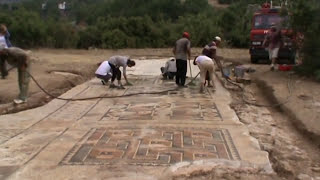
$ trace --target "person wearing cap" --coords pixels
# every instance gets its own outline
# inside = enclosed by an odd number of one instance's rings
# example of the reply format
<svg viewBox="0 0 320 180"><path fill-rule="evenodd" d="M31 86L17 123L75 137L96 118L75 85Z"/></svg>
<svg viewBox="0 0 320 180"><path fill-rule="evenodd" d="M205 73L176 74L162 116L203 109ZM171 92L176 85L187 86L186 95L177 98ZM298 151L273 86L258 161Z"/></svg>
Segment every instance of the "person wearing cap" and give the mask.
<svg viewBox="0 0 320 180"><path fill-rule="evenodd" d="M123 69L123 75L125 79L126 83L125 85L133 85L128 81L127 77L126 72L127 65L128 67L132 67L135 66L135 61L131 60L129 57L125 56L111 56L108 61L111 66L113 73L111 81L110 88L115 88L117 87L115 84L114 86L114 81L117 77L119 87L117 88L123 89L125 89L124 88L121 82L121 74L120 67L124 68Z"/></svg>
<svg viewBox="0 0 320 180"><path fill-rule="evenodd" d="M176 75L177 70L176 66L176 62L175 58L171 58L166 62L165 67L161 67L160 69L162 73L163 79L168 79L168 77L171 81Z"/></svg>
<svg viewBox="0 0 320 180"><path fill-rule="evenodd" d="M0 46L0 59L5 59L8 63L9 64L15 67L17 67L18 71L18 80L19 88L20 92L18 98L14 100L14 103L19 104L27 102L27 97L28 93L30 76L29 73L30 67L30 63L31 59L28 52L16 47L12 47L6 48L3 44L1 45ZM2 72L2 67L1 70Z"/></svg>
<svg viewBox="0 0 320 180"><path fill-rule="evenodd" d="M215 61L218 66L220 70L222 69L222 66L220 60L217 56L217 47L219 46L221 42L221 38L218 36L216 36L213 40L213 41L208 44L203 48L202 53L204 55L210 58L214 61ZM208 82L208 86L211 87L212 85L210 83L210 76L207 72L206 79ZM223 76L223 72L221 71L221 72Z"/></svg>
<svg viewBox="0 0 320 180"><path fill-rule="evenodd" d="M182 36L183 37L178 40L177 40L173 49L173 53L175 57L176 61L176 66L177 70L176 75L176 84L180 87L186 87L185 84L187 69L187 60L191 58L191 47L190 36L188 32L184 32Z"/></svg>
<svg viewBox="0 0 320 180"><path fill-rule="evenodd" d="M269 58L271 61L271 65L270 70L272 71L274 70L274 66L278 57L278 53L281 45L282 43L282 39L281 32L280 28L277 28L273 22L271 26L271 27L263 42L263 47L269 46L268 47Z"/></svg>

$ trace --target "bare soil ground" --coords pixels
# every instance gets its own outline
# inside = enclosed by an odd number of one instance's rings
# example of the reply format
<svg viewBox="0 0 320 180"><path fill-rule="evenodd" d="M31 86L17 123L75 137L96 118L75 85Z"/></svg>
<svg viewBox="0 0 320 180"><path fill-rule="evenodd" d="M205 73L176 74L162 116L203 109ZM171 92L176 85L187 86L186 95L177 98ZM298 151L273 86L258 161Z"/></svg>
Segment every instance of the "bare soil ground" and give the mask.
<svg viewBox="0 0 320 180"><path fill-rule="evenodd" d="M242 100L242 93L239 91L233 91L234 101L232 105L240 119L248 128L252 136L258 139L260 144L261 148L269 152L275 174L265 174L247 169L222 169L218 168L207 171L197 171L187 175L188 176L175 177L175 179L282 179L320 179L320 150L316 141L299 129L294 121L280 108L274 108L258 107L246 104ZM128 55L135 59L162 58L172 56L171 49L134 49L112 50L64 50L40 49L38 50L33 50L34 61L32 65L32 74L44 88L55 95L59 95L71 88L93 77L97 63L108 58L113 55ZM4 80L0 80L0 113L10 113L39 106L51 100L49 96L45 94L32 82L30 84L30 97L27 105L16 107L11 103L18 93L17 77L16 69L10 72L8 79ZM250 85L246 87L246 97L261 104L266 104L275 103L274 98L270 95L273 90L268 84L253 81ZM309 79L293 76L293 81L298 82L299 88L296 88L295 95L300 95L305 92L304 89L309 89L310 92L307 97L311 97L316 106L320 96L316 89L320 89L320 85ZM219 55L223 57L225 61L231 61L237 64L249 64L249 57L248 50L242 49L219 49ZM309 99L304 96L300 96L300 98L292 98L289 104L303 104L310 107ZM258 71L251 74L252 78L263 75L258 73L264 71L268 66L264 64L251 66ZM278 83L273 81L275 75L265 76L265 82ZM193 48L192 55L198 55L202 49ZM286 86L283 86L283 98L287 97ZM285 74L278 73L277 76L285 76ZM297 111L305 111L302 109L297 109Z"/></svg>

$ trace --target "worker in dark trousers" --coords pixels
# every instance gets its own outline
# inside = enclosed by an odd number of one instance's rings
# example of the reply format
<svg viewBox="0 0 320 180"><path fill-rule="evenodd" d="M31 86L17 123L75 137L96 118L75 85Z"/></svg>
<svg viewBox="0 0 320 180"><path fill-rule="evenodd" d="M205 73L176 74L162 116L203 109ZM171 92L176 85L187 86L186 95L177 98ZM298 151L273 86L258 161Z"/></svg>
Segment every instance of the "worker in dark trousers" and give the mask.
<svg viewBox="0 0 320 180"><path fill-rule="evenodd" d="M131 60L129 57L125 56L113 56L109 58L109 64L110 64L113 71L114 72L111 81L110 88L117 88L124 89L124 88L121 82L121 74L120 67L124 68L123 69L123 75L126 82L125 86L126 85L133 85L127 80L126 69L127 67L131 67L135 66L135 61ZM118 85L119 86L114 85L114 81L117 77Z"/></svg>
<svg viewBox="0 0 320 180"><path fill-rule="evenodd" d="M8 63L9 64L15 67L17 67L18 71L18 81L20 93L17 99L13 99L15 104L19 104L27 102L27 97L28 93L30 76L28 72L29 72L30 68L30 57L28 53L20 48L14 47L5 48L5 46L1 45L0 46L0 57L1 59L5 59ZM2 70L4 68L0 68L2 72Z"/></svg>
<svg viewBox="0 0 320 180"><path fill-rule="evenodd" d="M175 55L177 71L176 76L176 84L180 87L186 87L185 84L187 69L187 60L190 59L191 55L191 47L190 36L188 32L184 32L182 36L183 37L178 40L177 40L173 49L173 54Z"/></svg>

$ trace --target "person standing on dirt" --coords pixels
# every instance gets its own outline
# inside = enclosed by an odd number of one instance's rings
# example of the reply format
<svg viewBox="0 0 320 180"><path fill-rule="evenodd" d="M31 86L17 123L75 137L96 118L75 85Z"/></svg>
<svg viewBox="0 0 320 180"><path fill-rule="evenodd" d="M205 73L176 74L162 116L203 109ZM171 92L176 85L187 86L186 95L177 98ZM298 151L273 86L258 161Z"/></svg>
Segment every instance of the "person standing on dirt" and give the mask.
<svg viewBox="0 0 320 180"><path fill-rule="evenodd" d="M214 61L215 61L219 68L222 74L223 77L224 75L222 71L222 66L220 60L217 55L217 49L219 46L221 42L221 38L218 36L216 36L213 41L208 44L203 48L202 53L204 55L210 58ZM213 86L210 83L210 77L208 72L206 75L206 81L208 81L208 86L211 87Z"/></svg>
<svg viewBox="0 0 320 180"><path fill-rule="evenodd" d="M177 40L173 49L173 54L175 55L177 71L176 76L176 84L180 87L186 87L185 84L187 69L187 60L191 58L191 47L190 36L188 32L184 32L182 36L183 37L178 40Z"/></svg>
<svg viewBox="0 0 320 180"><path fill-rule="evenodd" d="M214 88L214 72L215 68L214 65L214 61L212 59L205 55L201 55L197 57L194 60L193 64L198 66L200 70L200 81L201 79L200 88L200 92L202 93L204 92L204 88L206 81L206 79L207 73L210 78L208 78L212 81L212 85Z"/></svg>
<svg viewBox="0 0 320 180"><path fill-rule="evenodd" d="M135 66L135 61L131 60L129 57L125 56L113 56L109 58L109 64L110 64L113 71L113 74L110 86L110 88L116 88L117 86L115 85L114 84L114 80L117 78L118 81L118 88L123 89L125 89L122 84L121 81L121 74L120 67L124 68L123 69L123 75L125 79L126 83L125 85L133 85L128 81L127 77L126 72L127 65L128 67L132 67Z"/></svg>
<svg viewBox="0 0 320 180"><path fill-rule="evenodd" d="M282 39L281 32L280 28L277 28L274 23L271 26L270 30L266 36L264 41L263 44L264 47L268 46L269 59L271 60L271 65L270 70L273 71L274 71L274 67L277 59L278 58L278 54L280 47L282 43Z"/></svg>
<svg viewBox="0 0 320 180"><path fill-rule="evenodd" d="M30 58L29 54L25 51L19 48L15 47L11 47L7 48L2 44L1 46L0 44L0 57L1 59L5 59L9 64L15 67L17 67L18 71L18 81L20 93L17 99L14 99L14 103L19 104L27 102L27 98L29 85L30 75L29 76L30 64ZM2 67L1 70L2 72Z"/></svg>
<svg viewBox="0 0 320 180"><path fill-rule="evenodd" d="M10 34L7 29L7 27L3 24L1 24L0 27L0 45L2 45L6 48L10 47L12 46L10 40L9 41ZM0 63L1 73L2 79L5 79L6 76L8 76L8 72L7 68L6 61L5 59L0 59Z"/></svg>

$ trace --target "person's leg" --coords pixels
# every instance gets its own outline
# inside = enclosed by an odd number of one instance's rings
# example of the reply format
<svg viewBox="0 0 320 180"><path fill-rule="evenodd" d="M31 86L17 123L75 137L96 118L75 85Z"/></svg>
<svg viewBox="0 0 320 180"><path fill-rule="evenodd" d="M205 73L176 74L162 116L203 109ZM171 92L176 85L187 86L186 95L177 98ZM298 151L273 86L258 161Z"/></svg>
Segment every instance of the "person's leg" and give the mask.
<svg viewBox="0 0 320 180"><path fill-rule="evenodd" d="M164 71L165 67L161 67L160 69L162 74L164 74Z"/></svg>
<svg viewBox="0 0 320 180"><path fill-rule="evenodd" d="M105 82L107 82L113 77L109 75L104 75L106 76L96 74L96 77L100 79Z"/></svg>
<svg viewBox="0 0 320 180"><path fill-rule="evenodd" d="M116 74L116 69L117 69L113 64L109 63L110 67L111 67L112 75L110 87L114 82L114 80L115 80L117 75Z"/></svg>
<svg viewBox="0 0 320 180"><path fill-rule="evenodd" d="M271 68L269 68L273 71L274 70L276 61L278 56L279 48L273 48L275 49L270 49L269 52L269 57L271 61Z"/></svg>
<svg viewBox="0 0 320 180"><path fill-rule="evenodd" d="M19 88L20 92L18 98L24 102L26 102L27 99L29 86L30 76L28 72L30 72L30 63L28 63L27 67L23 70L20 68L18 68L18 78Z"/></svg>
<svg viewBox="0 0 320 180"><path fill-rule="evenodd" d="M0 58L0 67L2 79L5 79L8 74L7 68L6 65L6 61L5 60Z"/></svg>
<svg viewBox="0 0 320 180"><path fill-rule="evenodd" d="M273 71L274 69L274 65L272 61L272 49L268 48L268 51L269 59L271 62L270 66L270 70Z"/></svg>
<svg viewBox="0 0 320 180"><path fill-rule="evenodd" d="M169 72L167 73L170 80L172 80L174 77L174 73L173 72Z"/></svg>
<svg viewBox="0 0 320 180"><path fill-rule="evenodd" d="M204 85L206 81L206 72L207 72L204 68L203 64L202 63L198 63L198 66L200 70L200 93L203 93L204 91Z"/></svg>
<svg viewBox="0 0 320 180"><path fill-rule="evenodd" d="M215 90L216 87L215 86L214 80L215 82L215 73L214 75L215 70L214 63L210 64L209 63L208 71L211 83L212 83L212 84L211 88L212 86Z"/></svg>
<svg viewBox="0 0 320 180"><path fill-rule="evenodd" d="M181 77L181 70L182 72L181 67L181 61L183 60L177 59L176 62L177 71L176 74L176 84L178 85L182 84L180 83Z"/></svg>
<svg viewBox="0 0 320 180"><path fill-rule="evenodd" d="M122 84L121 81L121 72L119 68L116 68L116 74L119 87L117 88L124 89L125 89Z"/></svg>
<svg viewBox="0 0 320 180"><path fill-rule="evenodd" d="M275 48L273 49L272 62L275 66L277 63L278 56L279 48Z"/></svg>
<svg viewBox="0 0 320 180"><path fill-rule="evenodd" d="M181 85L184 86L185 84L186 77L187 71L187 60L182 60L182 65L181 80Z"/></svg>
<svg viewBox="0 0 320 180"><path fill-rule="evenodd" d="M210 75L208 70L206 73L206 80L208 83L208 87L212 87Z"/></svg>
<svg viewBox="0 0 320 180"><path fill-rule="evenodd" d="M177 77L176 76L176 72L172 72L173 78Z"/></svg>

